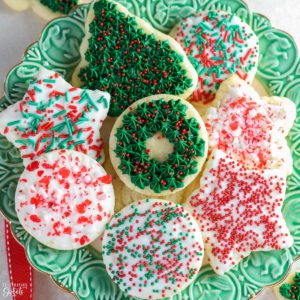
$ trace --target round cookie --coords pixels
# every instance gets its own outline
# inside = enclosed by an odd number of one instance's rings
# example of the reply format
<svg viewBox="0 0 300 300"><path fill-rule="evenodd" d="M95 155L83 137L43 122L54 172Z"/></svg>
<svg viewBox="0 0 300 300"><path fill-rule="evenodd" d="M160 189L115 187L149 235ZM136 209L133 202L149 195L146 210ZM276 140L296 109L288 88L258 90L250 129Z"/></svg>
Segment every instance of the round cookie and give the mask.
<svg viewBox="0 0 300 300"><path fill-rule="evenodd" d="M109 154L109 148L107 144L104 148L105 156L106 158L103 164L102 164L107 173L111 175L113 179L112 183L114 188L115 198L115 212L119 212L124 207L141 199L147 198L147 196L130 189L129 187L124 184L117 174L113 166L112 165L111 160ZM191 195L194 190L198 188L200 180L200 175L198 175L187 187L183 189L176 193L161 197L157 196L158 199L171 201L171 202L179 204L182 203Z"/></svg>
<svg viewBox="0 0 300 300"><path fill-rule="evenodd" d="M86 21L86 34L80 48L82 60L74 72L72 81L75 86L82 86L94 90L108 91L112 96L109 113L113 117L117 117L129 106L138 100L151 95L164 94L176 95L183 98L189 97L196 88L197 80L197 74L181 46L172 38L154 29L150 24L131 14L120 4L110 0L102 1L93 2Z"/></svg>
<svg viewBox="0 0 300 300"><path fill-rule="evenodd" d="M117 120L112 130L110 137L110 157L113 165L120 179L131 189L145 195L163 196L175 193L181 190L193 181L201 170L207 154L207 133L203 121L193 106L186 101L175 96L167 95L157 95L145 98L138 101L128 108Z"/></svg>
<svg viewBox="0 0 300 300"><path fill-rule="evenodd" d="M114 212L114 193L112 183L112 177L106 174L105 170L94 160L88 156L76 151L66 150L58 150L42 155L26 167L18 183L15 196L16 210L21 224L33 237L43 244L49 247L60 250L68 250L80 248L94 241L97 237L101 235Z"/></svg>
<svg viewBox="0 0 300 300"><path fill-rule="evenodd" d="M222 82L232 74L236 74L249 83L253 82L257 68L259 53L259 42L257 37L249 25L244 22L237 16L227 12L217 11L205 11L182 20L169 34L177 40L185 50L189 59L195 68L198 74L198 85L191 100L197 104L207 104L213 101L216 92Z"/></svg>
<svg viewBox="0 0 300 300"><path fill-rule="evenodd" d="M131 296L143 299L158 299L172 296L185 288L193 281L201 267L203 258L203 244L200 230L195 220L184 208L171 202L154 199L146 199L125 207L122 211L115 215L107 227L103 237L102 252L104 262L109 275L122 291Z"/></svg>
<svg viewBox="0 0 300 300"><path fill-rule="evenodd" d="M33 11L44 19L49 20L62 16L63 14L67 14L78 5L91 2L91 0L4 0L5 3L11 8L15 10L20 11L25 10L32 7Z"/></svg>

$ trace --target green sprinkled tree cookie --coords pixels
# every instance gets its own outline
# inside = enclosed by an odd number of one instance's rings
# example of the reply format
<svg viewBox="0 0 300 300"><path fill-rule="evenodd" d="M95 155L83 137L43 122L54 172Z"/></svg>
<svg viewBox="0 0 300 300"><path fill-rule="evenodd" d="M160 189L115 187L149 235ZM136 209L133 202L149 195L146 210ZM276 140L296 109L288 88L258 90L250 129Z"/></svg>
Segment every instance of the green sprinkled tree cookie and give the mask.
<svg viewBox="0 0 300 300"><path fill-rule="evenodd" d="M157 95L145 98L135 103L126 110L117 120L112 130L110 138L110 157L113 165L117 173L121 179L129 188L145 195L163 196L178 192L192 182L201 170L207 154L207 133L203 121L193 106L186 101L175 96L167 95Z"/></svg>
<svg viewBox="0 0 300 300"><path fill-rule="evenodd" d="M242 79L251 84L255 76L258 64L259 50L259 43L258 38L248 24L244 22L237 16L227 12L215 11L205 11L182 20L169 34L182 45L198 74L198 85L196 90L193 94L191 101L202 105L209 104L213 101L220 84L232 74L237 74Z"/></svg>
<svg viewBox="0 0 300 300"><path fill-rule="evenodd" d="M107 227L103 237L102 249L103 259L109 275L122 291L131 296L141 299L159 299L173 296L188 286L196 277L202 264L203 256L203 244L200 229L191 215L181 206L168 201L153 199L146 199L126 207L115 216Z"/></svg>
<svg viewBox="0 0 300 300"><path fill-rule="evenodd" d="M121 5L109 0L100 0L95 2L91 9L86 22L86 36L81 47L82 60L73 77L73 84L77 86L82 85L86 88L110 91L112 98L109 115L117 117L130 105L141 98L157 94L171 94L187 98L193 93L197 83L197 73L187 58L182 48L175 40L160 32L144 21L132 15Z"/></svg>

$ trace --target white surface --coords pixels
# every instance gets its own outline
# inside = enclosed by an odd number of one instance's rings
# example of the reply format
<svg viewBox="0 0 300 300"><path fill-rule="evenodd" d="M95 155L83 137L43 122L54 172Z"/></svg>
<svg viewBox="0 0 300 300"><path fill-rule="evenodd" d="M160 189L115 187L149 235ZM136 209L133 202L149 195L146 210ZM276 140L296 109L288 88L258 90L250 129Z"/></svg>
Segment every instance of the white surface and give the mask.
<svg viewBox="0 0 300 300"><path fill-rule="evenodd" d="M0 1L0 82L3 82L6 74L14 65L18 63L25 49L33 42L37 40L42 29L46 22L35 15L30 10L25 12L17 13L8 9L1 0ZM275 27L289 32L295 39L300 50L300 0L245 0L253 11L258 12L267 16ZM64 293L49 280L48 276L35 272L35 300L54 300L75 299L70 295ZM6 274L4 264L6 256L3 247L3 227L0 221L0 283L8 282L8 278L4 279ZM268 288L255 299L259 300L271 300L275 299L270 290ZM2 299L2 291L0 291L0 299ZM2 86L0 86L0 93L2 93ZM300 268L300 261L296 265Z"/></svg>

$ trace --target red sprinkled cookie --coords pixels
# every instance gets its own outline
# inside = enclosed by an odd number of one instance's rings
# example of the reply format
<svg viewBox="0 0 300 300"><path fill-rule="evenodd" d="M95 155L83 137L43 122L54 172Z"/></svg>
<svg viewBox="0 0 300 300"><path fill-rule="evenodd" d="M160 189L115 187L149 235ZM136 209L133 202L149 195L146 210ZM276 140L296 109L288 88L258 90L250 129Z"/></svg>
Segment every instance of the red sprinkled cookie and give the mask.
<svg viewBox="0 0 300 300"><path fill-rule="evenodd" d="M92 242L104 231L106 223L109 221L114 212L114 193L112 185L112 177L106 174L105 170L93 159L79 152L68 150L58 150L43 155L29 164L21 176L17 187L15 199L16 203L16 210L21 224L30 234L44 245L60 250L67 250L80 248Z"/></svg>
<svg viewBox="0 0 300 300"><path fill-rule="evenodd" d="M190 60L198 73L198 85L197 89L194 93L191 101L206 104L214 100L215 95L221 83L232 74L236 74L249 83L253 81L257 68L259 53L259 45L258 38L250 27L237 16L227 12L215 11L206 11L187 18L182 21L171 31L170 35L183 46Z"/></svg>
<svg viewBox="0 0 300 300"><path fill-rule="evenodd" d="M203 257L203 244L200 230L196 222L190 214L181 206L168 201L152 199L147 199L128 206L114 216L107 228L103 237L103 257L106 268L113 281L128 295L144 299L159 299L172 296L185 288L193 281L200 269Z"/></svg>
<svg viewBox="0 0 300 300"><path fill-rule="evenodd" d="M210 107L207 112L205 119L205 123L209 137L209 149L210 153L214 149L219 149L231 155L242 163L248 168L255 169L281 169L286 174L291 174L293 169L293 163L290 150L285 139L292 126L296 116L295 104L290 100L286 98L274 97L265 97L261 98L253 88L237 76L233 76L223 82L218 92L214 103L215 107Z"/></svg>
<svg viewBox="0 0 300 300"><path fill-rule="evenodd" d="M47 152L58 149L69 149L78 151L88 155L101 162L104 158L102 151L103 142L100 136L100 129L109 109L110 96L107 92L85 90L73 87L55 72L41 68L36 78L31 82L27 91L23 99L9 107L0 113L0 132L20 150L23 160L25 166L35 159L35 157Z"/></svg>
<svg viewBox="0 0 300 300"><path fill-rule="evenodd" d="M205 246L205 250L211 265L218 275L228 271L253 251L264 251L277 250L289 247L294 243L281 212L282 204L284 200L286 187L286 177L278 170L249 170L218 149L208 162L200 182L200 189L193 194L188 201L187 207L199 223Z"/></svg>

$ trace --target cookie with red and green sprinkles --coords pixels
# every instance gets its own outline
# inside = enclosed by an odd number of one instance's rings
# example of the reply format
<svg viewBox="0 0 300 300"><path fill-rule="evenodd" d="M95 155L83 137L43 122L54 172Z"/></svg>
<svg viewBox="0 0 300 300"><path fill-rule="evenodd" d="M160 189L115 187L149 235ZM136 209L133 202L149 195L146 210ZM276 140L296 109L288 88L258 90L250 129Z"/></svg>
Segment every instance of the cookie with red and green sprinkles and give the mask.
<svg viewBox="0 0 300 300"><path fill-rule="evenodd" d="M119 116L125 109L139 99L156 94L172 94L186 98L190 96L195 89L197 82L197 73L179 44L172 38L154 29L151 25L139 18L132 15L122 5L109 0L97 0L91 7L86 24L86 35L81 46L82 60L73 76L73 82L77 87L82 85L86 88L108 91L112 97L109 115L115 117Z"/></svg>
<svg viewBox="0 0 300 300"><path fill-rule="evenodd" d="M114 212L114 192L112 184L112 177L106 173L99 163L88 156L76 151L68 150L58 150L42 155L28 165L21 176L17 186L15 199L17 216L24 229L40 242L49 247L60 250L68 250L80 248L92 242L103 233L105 226L110 220Z"/></svg>
<svg viewBox="0 0 300 300"><path fill-rule="evenodd" d="M56 72L41 68L36 78L32 80L26 93L22 100L10 106L0 113L0 132L20 150L24 165L28 164L38 156L46 152L58 149L70 149L79 151L90 156L98 161L102 161L104 157L102 150L103 146L103 142L100 135L100 129L104 120L107 116L110 100L110 96L107 92L85 90L74 87L69 84Z"/></svg>
<svg viewBox="0 0 300 300"><path fill-rule="evenodd" d="M259 42L257 37L249 25L244 22L237 16L228 12L216 11L205 11L184 19L171 31L170 35L183 46L198 75L198 83L197 88L194 92L191 101L201 104L207 104L214 100L215 94L222 82L232 74L236 74L249 83L253 82L257 69L259 54Z"/></svg>
<svg viewBox="0 0 300 300"><path fill-rule="evenodd" d="M173 296L188 286L195 278L201 267L203 258L203 244L200 230L196 222L190 214L181 206L168 201L153 199L149 199L136 202L126 207L113 217L111 221L107 226L102 240L102 253L104 262L109 275L119 288L129 296L136 297L140 299L159 299Z"/></svg>
<svg viewBox="0 0 300 300"><path fill-rule="evenodd" d="M196 110L191 104L184 100L175 96L167 95L157 95L144 98L136 102L128 108L117 120L112 130L110 137L110 157L112 164L121 180L131 189L148 196L163 196L174 194L183 189L193 181L201 170L206 158L208 145L206 129L202 119Z"/></svg>

